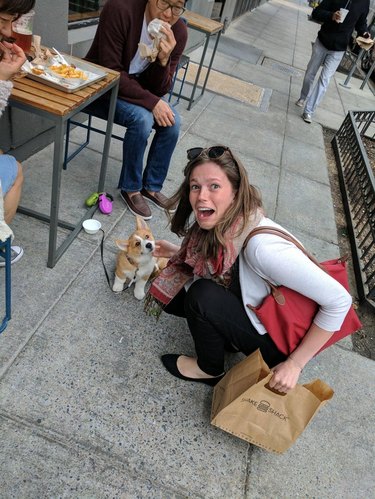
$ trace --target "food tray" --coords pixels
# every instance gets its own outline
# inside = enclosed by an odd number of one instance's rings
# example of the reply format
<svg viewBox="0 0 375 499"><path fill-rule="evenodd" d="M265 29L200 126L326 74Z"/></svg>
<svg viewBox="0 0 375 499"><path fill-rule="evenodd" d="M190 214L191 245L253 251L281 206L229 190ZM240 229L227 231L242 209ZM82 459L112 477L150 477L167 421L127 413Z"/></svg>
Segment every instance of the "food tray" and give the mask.
<svg viewBox="0 0 375 499"><path fill-rule="evenodd" d="M34 66L32 61L29 66L25 67L27 77L44 84L68 93L72 93L82 89L92 84L93 83L103 79L108 73L96 66L80 59L70 56L64 56L67 63L76 66L77 70L81 70L85 72L88 78L85 80L78 78L64 78L49 70L49 66L56 64L55 60L45 65L40 65ZM39 75L33 74L29 69L33 67L36 67L40 69L44 69L47 73Z"/></svg>

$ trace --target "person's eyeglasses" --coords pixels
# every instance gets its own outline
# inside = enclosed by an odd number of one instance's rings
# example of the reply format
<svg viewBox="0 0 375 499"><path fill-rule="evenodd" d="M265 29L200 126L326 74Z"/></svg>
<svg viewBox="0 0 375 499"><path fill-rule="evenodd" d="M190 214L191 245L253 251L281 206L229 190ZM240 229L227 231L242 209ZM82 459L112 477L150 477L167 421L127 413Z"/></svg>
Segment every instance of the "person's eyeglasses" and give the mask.
<svg viewBox="0 0 375 499"><path fill-rule="evenodd" d="M180 7L176 5L170 3L164 0L157 0L156 3L157 7L162 11L164 11L170 8L173 15L174 16L180 16L184 13L186 9L184 7Z"/></svg>
<svg viewBox="0 0 375 499"><path fill-rule="evenodd" d="M228 147L224 146L214 146L207 148L198 147L192 148L187 150L187 157L189 161L193 161L203 155L207 155L211 159L220 159L228 151L232 158L235 162L235 160L232 153Z"/></svg>

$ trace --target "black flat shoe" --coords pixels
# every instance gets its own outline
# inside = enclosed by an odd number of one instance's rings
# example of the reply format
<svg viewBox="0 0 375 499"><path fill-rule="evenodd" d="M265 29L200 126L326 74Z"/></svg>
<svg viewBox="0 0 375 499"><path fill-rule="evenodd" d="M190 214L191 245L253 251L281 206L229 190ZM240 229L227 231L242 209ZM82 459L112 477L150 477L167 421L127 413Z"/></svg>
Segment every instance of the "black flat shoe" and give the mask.
<svg viewBox="0 0 375 499"><path fill-rule="evenodd" d="M177 365L177 360L180 355L174 354L166 354L161 357L162 362L164 366L168 371L171 374L176 377L185 381L200 382L211 386L215 386L224 376L224 374L213 378L194 378L186 377L179 372Z"/></svg>

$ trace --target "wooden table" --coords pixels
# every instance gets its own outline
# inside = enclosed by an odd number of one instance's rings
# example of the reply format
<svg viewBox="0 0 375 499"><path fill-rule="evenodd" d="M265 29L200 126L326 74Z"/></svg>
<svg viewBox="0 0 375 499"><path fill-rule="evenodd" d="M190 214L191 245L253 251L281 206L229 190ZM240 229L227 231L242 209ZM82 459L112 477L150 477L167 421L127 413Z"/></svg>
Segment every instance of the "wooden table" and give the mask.
<svg viewBox="0 0 375 499"><path fill-rule="evenodd" d="M76 225L58 219L60 200L61 174L63 167L64 145L64 139L67 121L84 108L107 92L110 92L110 104L97 191L103 191L105 181L114 115L119 82L119 73L99 66L101 70L106 70L107 75L104 79L73 93L67 93L32 80L26 77L16 79L10 100L11 105L18 108L44 117L52 121L55 128L50 215L46 215L24 207L19 207L18 211L22 213L44 221L49 222L49 242L47 266L53 268L56 263L73 241L82 228L82 223L85 219L90 218L96 209L96 206L89 208ZM69 234L57 249L57 236L58 226L71 230ZM79 68L79 58L76 64Z"/></svg>
<svg viewBox="0 0 375 499"><path fill-rule="evenodd" d="M189 101L188 108L186 109L190 110L194 103L198 101L203 96L214 59L219 41L221 33L224 27L223 23L205 17L192 11L186 10L183 15L187 22L188 27L203 33L205 34L205 39L203 51L194 83L191 95L188 97L181 96L181 98ZM207 73L200 94L197 98L194 99L201 72L204 63L209 42L212 36L216 36L214 48L207 69Z"/></svg>

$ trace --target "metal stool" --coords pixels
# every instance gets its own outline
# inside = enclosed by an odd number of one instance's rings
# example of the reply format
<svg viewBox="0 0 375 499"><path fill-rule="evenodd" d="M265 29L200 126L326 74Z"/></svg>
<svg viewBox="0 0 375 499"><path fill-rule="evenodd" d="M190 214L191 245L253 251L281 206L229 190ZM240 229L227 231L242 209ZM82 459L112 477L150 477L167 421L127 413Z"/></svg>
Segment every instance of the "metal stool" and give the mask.
<svg viewBox="0 0 375 499"><path fill-rule="evenodd" d="M4 331L6 327L8 322L11 318L11 239L10 237L4 242L0 242L0 250L4 251L5 255L5 315L0 325L0 333Z"/></svg>
<svg viewBox="0 0 375 499"><path fill-rule="evenodd" d="M169 93L168 102L171 102L172 96L174 95L178 96L176 100L172 105L177 105L179 102L182 94L182 90L184 85L190 61L190 58L186 55L183 54L180 59L173 77L172 84L171 88ZM178 93L174 93L174 88L177 78L179 70L183 70L183 75L182 79L177 81L180 81L180 87Z"/></svg>
<svg viewBox="0 0 375 499"><path fill-rule="evenodd" d="M97 117L101 119L106 120L106 118L102 116L97 116L93 113L85 109L81 112L88 115L88 120L87 124L76 121L71 119L67 120L66 130L65 145L63 168L65 171L67 168L67 164L85 148L89 144L90 140L90 135L92 131L100 134L105 136L106 132L103 130L92 126L92 117ZM71 125L77 126L86 129L86 139L69 155L69 149L70 135ZM123 137L114 134L111 135L112 138L123 142Z"/></svg>

